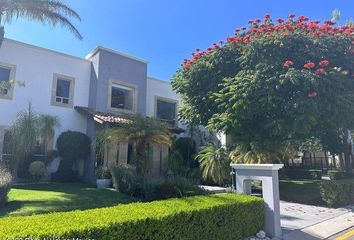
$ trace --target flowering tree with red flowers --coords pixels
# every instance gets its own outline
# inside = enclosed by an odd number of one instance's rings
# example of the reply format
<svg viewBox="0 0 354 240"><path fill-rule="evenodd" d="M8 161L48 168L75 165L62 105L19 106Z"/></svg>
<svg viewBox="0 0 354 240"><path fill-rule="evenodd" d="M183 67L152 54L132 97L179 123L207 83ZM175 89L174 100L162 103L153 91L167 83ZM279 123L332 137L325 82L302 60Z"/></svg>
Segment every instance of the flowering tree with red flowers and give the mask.
<svg viewBox="0 0 354 240"><path fill-rule="evenodd" d="M249 21L249 27L237 28L234 35L227 37L225 42L221 41L204 51L197 49L191 59L185 59L181 67L173 78L172 82L174 89L182 95L184 105L181 110L182 117L189 123L202 124L219 131L224 131L232 138L235 145L232 151L233 161L258 163L280 161L294 143L314 137L320 139L324 147L330 148L328 139L340 136L344 128L354 129L354 26L337 26L333 21L311 21L305 16L296 17L293 13L286 20L280 19L274 21L267 13L262 20L258 19Z"/></svg>

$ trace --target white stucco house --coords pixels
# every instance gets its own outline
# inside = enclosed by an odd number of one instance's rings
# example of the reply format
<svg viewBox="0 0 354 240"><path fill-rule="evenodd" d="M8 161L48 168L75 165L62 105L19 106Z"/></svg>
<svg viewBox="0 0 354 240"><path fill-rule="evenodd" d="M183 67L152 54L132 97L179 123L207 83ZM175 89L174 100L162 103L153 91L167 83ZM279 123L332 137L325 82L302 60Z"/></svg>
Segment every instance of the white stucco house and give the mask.
<svg viewBox="0 0 354 240"><path fill-rule="evenodd" d="M16 80L25 82L25 87L16 85L11 89L0 92L0 161L12 154L6 149L7 133L17 113L27 108L30 101L36 113L44 113L59 117L61 126L56 132L53 141L53 150L57 138L61 132L69 130L83 132L93 139L102 124L109 122L119 124L120 118L123 114L138 114L159 119L171 124L171 129L178 133L182 131L176 120L180 98L172 89L170 83L153 78L147 76L148 61L110 49L99 46L82 58L9 39L5 39L0 49L0 81ZM105 161L128 163L130 147L126 144L121 144L109 150L105 157ZM164 165L163 161L169 152L165 146L153 146L153 158L152 171L161 172ZM90 159L85 162L83 167L80 171L84 179L90 181L94 178L95 160L95 150L93 149Z"/></svg>

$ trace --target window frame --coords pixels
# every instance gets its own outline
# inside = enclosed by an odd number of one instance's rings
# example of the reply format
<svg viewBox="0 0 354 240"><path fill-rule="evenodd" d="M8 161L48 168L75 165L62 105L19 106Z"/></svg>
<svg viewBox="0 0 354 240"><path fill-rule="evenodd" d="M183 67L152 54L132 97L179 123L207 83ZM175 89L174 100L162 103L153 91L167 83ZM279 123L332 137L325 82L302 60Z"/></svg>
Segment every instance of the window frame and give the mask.
<svg viewBox="0 0 354 240"><path fill-rule="evenodd" d="M16 81L16 65L11 64L2 62L0 62L0 67L2 68L9 69L10 71L9 81ZM11 100L13 99L14 89L15 86L12 86L12 88L7 90L7 93L5 94L0 93L0 99Z"/></svg>
<svg viewBox="0 0 354 240"><path fill-rule="evenodd" d="M161 96L155 96L154 101L154 117L159 120L163 122L165 122L169 123L171 120L164 119L160 119L157 114L157 105L158 101L161 101L169 103L175 104L175 116L173 122L174 120L174 125L178 124L177 123L178 109L179 101L175 99L163 97Z"/></svg>
<svg viewBox="0 0 354 240"><path fill-rule="evenodd" d="M52 90L51 105L54 106L65 107L69 108L73 108L75 85L75 78L73 77L68 76L60 74L54 73L53 75ZM58 102L56 101L57 95L56 97L57 86L58 80L63 80L68 81L70 82L69 91L69 98L68 103Z"/></svg>
<svg viewBox="0 0 354 240"><path fill-rule="evenodd" d="M138 86L136 85L127 83L122 81L116 80L109 80L108 95L108 102L107 109L112 112L122 113L129 114L135 114L137 111L138 91ZM132 90L133 100L132 106L132 110L117 108L115 108L111 106L112 100L112 89L114 86L115 85L121 86L124 88L129 88Z"/></svg>

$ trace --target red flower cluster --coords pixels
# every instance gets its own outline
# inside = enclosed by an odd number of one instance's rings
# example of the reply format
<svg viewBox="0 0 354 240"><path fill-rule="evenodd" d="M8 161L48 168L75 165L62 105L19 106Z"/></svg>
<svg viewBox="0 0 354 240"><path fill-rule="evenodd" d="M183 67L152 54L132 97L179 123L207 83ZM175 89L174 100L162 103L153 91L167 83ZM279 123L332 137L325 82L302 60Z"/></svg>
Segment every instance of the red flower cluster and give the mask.
<svg viewBox="0 0 354 240"><path fill-rule="evenodd" d="M235 35L227 37L227 44L233 44L239 46L252 42L255 38L262 37L268 37L281 34L287 36L293 33L300 32L303 34L308 34L315 37L326 35L337 35L352 36L354 32L354 26L335 26L335 22L331 21L326 21L322 24L318 21L310 21L308 17L300 16L295 20L295 14L289 14L287 21L280 18L276 20L277 24L273 24L270 14L265 14L263 23L261 19L249 20L248 22L250 26L248 29L244 27L235 30ZM194 62L208 53L218 50L223 46L223 42L218 44L213 44L213 46L204 51L198 51L193 55L193 59L188 61L187 68L189 68ZM307 62L304 67L310 69L316 66ZM354 53L354 49L349 49L349 52ZM327 65L318 65L324 67Z"/></svg>
<svg viewBox="0 0 354 240"><path fill-rule="evenodd" d="M295 64L294 63L294 62L290 60L288 60L284 62L283 65L285 67L289 67Z"/></svg>
<svg viewBox="0 0 354 240"><path fill-rule="evenodd" d="M315 67L315 63L314 63L310 61L308 62L304 65L304 68L311 69Z"/></svg>
<svg viewBox="0 0 354 240"><path fill-rule="evenodd" d="M309 92L308 95L308 97L312 98L318 96L318 93L313 91L314 92Z"/></svg>
<svg viewBox="0 0 354 240"><path fill-rule="evenodd" d="M324 67L329 65L329 61L327 60L323 60L319 62L319 66Z"/></svg>
<svg viewBox="0 0 354 240"><path fill-rule="evenodd" d="M326 73L325 69L321 68L319 68L314 72L317 74L322 75L320 74L325 74Z"/></svg>

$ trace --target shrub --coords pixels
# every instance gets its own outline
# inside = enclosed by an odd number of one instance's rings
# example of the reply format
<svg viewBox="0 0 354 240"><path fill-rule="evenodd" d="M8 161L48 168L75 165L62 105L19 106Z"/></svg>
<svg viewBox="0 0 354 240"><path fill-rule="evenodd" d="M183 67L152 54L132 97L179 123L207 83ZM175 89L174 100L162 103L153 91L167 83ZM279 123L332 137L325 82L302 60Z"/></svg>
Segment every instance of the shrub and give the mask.
<svg viewBox="0 0 354 240"><path fill-rule="evenodd" d="M137 188L137 182L136 171L134 167L128 165L122 164L121 164L116 167L113 167L111 170L112 179L114 188L118 191L125 194L131 195L135 195L134 191L135 192Z"/></svg>
<svg viewBox="0 0 354 240"><path fill-rule="evenodd" d="M98 167L96 170L96 178L99 179L111 179L112 177L110 171L107 167Z"/></svg>
<svg viewBox="0 0 354 240"><path fill-rule="evenodd" d="M196 152L196 146L195 142L192 138L186 137L182 137L177 139L174 145L174 150L179 152L181 154L183 161L184 166L189 167L194 167L198 166L198 162L194 160L193 156Z"/></svg>
<svg viewBox="0 0 354 240"><path fill-rule="evenodd" d="M175 175L187 175L189 168L184 165L184 161L183 157L180 152L176 150L169 154L167 161L168 165L168 169Z"/></svg>
<svg viewBox="0 0 354 240"><path fill-rule="evenodd" d="M41 161L35 161L31 163L28 170L30 174L31 174L34 179L40 179L45 173L45 164Z"/></svg>
<svg viewBox="0 0 354 240"><path fill-rule="evenodd" d="M70 182L77 181L78 177L78 172L73 170L73 165L76 160L81 159L85 159L89 156L90 152L90 148L91 142L89 137L81 132L68 131L60 134L58 138L57 143L58 153L61 159L57 172L52 174L52 180L59 182Z"/></svg>
<svg viewBox="0 0 354 240"><path fill-rule="evenodd" d="M330 170L329 169L328 174L331 180L337 180L344 179L352 177L352 175L347 173L343 171L334 170Z"/></svg>
<svg viewBox="0 0 354 240"><path fill-rule="evenodd" d="M0 239L28 238L67 238L114 239L118 240L133 239L152 239L156 240L175 239L203 239L207 240L222 239L226 240L241 239L256 234L263 226L263 200L252 196L229 194L222 194L209 196L197 196L180 199L173 199L148 203L135 203L106 208L78 211L21 217L7 217L0 219Z"/></svg>
<svg viewBox="0 0 354 240"><path fill-rule="evenodd" d="M325 181L321 182L319 186L320 188L320 192L322 200L329 206L334 207L349 205L354 203L354 180L352 179L348 179L344 180L337 180Z"/></svg>
<svg viewBox="0 0 354 240"><path fill-rule="evenodd" d="M288 169L284 169L282 175L284 175L290 179L305 179L320 180L322 177L322 172L321 170L309 169L304 169L290 168L286 168Z"/></svg>
<svg viewBox="0 0 354 240"><path fill-rule="evenodd" d="M145 184L143 189L144 199L148 201L165 199L172 198L178 198L196 195L201 195L207 192L198 187L197 184L190 179L181 176L177 176L170 179L158 179L154 181Z"/></svg>
<svg viewBox="0 0 354 240"><path fill-rule="evenodd" d="M0 206L4 205L7 201L7 195L10 190L12 182L12 176L10 172L7 168L0 164Z"/></svg>

